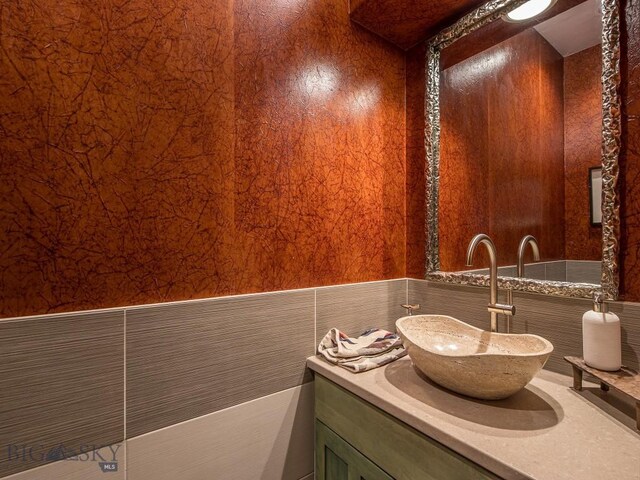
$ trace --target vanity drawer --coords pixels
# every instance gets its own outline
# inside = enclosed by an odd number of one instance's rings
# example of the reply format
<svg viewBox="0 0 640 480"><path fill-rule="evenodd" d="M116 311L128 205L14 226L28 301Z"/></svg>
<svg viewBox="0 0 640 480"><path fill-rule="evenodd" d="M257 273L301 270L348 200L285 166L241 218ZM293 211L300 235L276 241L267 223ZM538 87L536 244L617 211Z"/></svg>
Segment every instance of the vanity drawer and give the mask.
<svg viewBox="0 0 640 480"><path fill-rule="evenodd" d="M324 424L354 449L393 478L400 480L483 480L500 478L375 407L318 374L315 374L315 418ZM319 475L317 480L326 480Z"/></svg>

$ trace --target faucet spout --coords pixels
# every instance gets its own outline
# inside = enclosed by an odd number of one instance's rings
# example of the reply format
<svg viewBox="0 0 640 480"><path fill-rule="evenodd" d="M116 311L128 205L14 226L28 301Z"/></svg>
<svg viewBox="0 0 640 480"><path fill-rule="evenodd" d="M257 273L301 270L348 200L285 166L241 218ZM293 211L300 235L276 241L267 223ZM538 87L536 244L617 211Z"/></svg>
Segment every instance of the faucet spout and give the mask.
<svg viewBox="0 0 640 480"><path fill-rule="evenodd" d="M490 261L490 303L493 304L497 303L497 251L494 243L488 235L480 233L474 236L468 246L466 258L466 266L472 266L475 252L479 245L484 245L488 253Z"/></svg>
<svg viewBox="0 0 640 480"><path fill-rule="evenodd" d="M473 257L478 246L481 244L485 246L488 252L490 261L490 301L488 306L488 310L490 314L490 326L492 332L498 332L497 317L498 314L503 314L511 316L515 314L515 307L511 305L498 304L497 260L497 253L494 243L488 235L484 234L476 234L469 244L466 257L466 265L470 267L473 263Z"/></svg>
<svg viewBox="0 0 640 480"><path fill-rule="evenodd" d="M537 241L535 237L531 235L525 235L521 240L518 248L517 267L517 277L522 278L524 275L524 257L527 246L530 244L533 255L534 261L540 261L540 255L539 246Z"/></svg>

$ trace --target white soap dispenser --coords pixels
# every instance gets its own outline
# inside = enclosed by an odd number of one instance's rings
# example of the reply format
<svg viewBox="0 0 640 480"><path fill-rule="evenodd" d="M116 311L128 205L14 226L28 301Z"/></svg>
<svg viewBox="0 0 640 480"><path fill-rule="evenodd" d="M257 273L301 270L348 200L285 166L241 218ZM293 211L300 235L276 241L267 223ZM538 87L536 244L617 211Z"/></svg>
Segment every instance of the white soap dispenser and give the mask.
<svg viewBox="0 0 640 480"><path fill-rule="evenodd" d="M618 371L621 367L621 332L620 319L615 313L609 312L602 294L597 294L594 298L594 308L584 314L582 319L583 327L583 354L585 363L589 366L603 371Z"/></svg>

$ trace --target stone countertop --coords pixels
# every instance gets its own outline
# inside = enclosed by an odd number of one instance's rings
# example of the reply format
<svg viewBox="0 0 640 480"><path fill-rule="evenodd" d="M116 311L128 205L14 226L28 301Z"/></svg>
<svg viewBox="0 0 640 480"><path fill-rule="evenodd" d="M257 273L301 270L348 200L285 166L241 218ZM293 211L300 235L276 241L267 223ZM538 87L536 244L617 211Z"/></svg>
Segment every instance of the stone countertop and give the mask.
<svg viewBox="0 0 640 480"><path fill-rule="evenodd" d="M582 392L571 390L572 378L544 370L523 390L506 400L496 401L476 400L450 392L431 382L414 368L408 356L377 369L356 374L312 356L306 361L309 368L412 427L505 479L566 480L601 480L605 478L620 480L640 480L640 434L635 428L634 405L616 394L602 392L597 385L586 383Z"/></svg>

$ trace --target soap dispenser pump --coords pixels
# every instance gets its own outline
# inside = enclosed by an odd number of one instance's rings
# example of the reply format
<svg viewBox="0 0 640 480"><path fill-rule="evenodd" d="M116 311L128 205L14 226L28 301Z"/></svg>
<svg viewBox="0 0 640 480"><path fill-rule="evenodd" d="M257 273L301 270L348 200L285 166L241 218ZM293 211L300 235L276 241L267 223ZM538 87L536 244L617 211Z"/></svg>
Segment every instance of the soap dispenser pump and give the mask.
<svg viewBox="0 0 640 480"><path fill-rule="evenodd" d="M594 298L594 308L584 314L582 319L583 333L583 354L585 363L589 366L604 371L618 371L621 367L621 332L620 319L615 313L609 312L603 294L597 294Z"/></svg>

